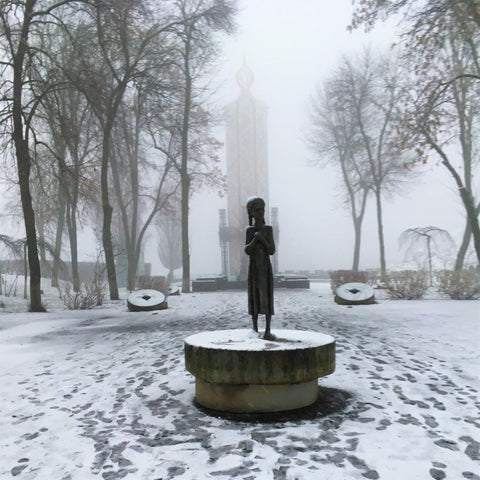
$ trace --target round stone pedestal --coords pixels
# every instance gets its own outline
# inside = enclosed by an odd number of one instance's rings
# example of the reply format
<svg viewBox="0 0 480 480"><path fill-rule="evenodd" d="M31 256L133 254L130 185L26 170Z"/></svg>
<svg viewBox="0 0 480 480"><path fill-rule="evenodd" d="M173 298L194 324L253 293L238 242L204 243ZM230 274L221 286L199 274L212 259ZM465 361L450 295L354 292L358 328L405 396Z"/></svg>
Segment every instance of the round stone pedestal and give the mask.
<svg viewBox="0 0 480 480"><path fill-rule="evenodd" d="M275 340L263 340L262 335L245 329L204 332L185 338L185 361L187 370L196 377L196 399L199 404L210 409L232 412L274 412L295 409L307 406L315 402L318 396L317 378L332 373L335 369L335 340L331 336L315 332L291 330L274 330Z"/></svg>

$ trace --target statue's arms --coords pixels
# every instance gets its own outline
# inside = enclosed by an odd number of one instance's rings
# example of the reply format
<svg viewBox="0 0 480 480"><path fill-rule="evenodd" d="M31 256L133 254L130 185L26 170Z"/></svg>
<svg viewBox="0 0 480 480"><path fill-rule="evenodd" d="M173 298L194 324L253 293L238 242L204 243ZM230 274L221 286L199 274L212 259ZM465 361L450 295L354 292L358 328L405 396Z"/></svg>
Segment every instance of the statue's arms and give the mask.
<svg viewBox="0 0 480 480"><path fill-rule="evenodd" d="M255 232L254 237L254 239L256 239L262 243L265 247L267 255L273 255L275 252L275 245L273 235L273 230L271 226L267 226L266 229L266 236L264 235L260 232Z"/></svg>
<svg viewBox="0 0 480 480"><path fill-rule="evenodd" d="M245 245L244 250L247 255L251 255L254 251L255 244L256 244L258 240L257 239L255 235L255 232L253 228L249 227L246 231L246 241Z"/></svg>

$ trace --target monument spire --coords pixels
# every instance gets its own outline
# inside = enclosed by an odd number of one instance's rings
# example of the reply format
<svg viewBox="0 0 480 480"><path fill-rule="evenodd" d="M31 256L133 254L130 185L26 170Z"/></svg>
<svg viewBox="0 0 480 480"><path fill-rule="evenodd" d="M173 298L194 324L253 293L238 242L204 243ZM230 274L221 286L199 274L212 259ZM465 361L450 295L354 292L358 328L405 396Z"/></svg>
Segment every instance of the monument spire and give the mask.
<svg viewBox="0 0 480 480"><path fill-rule="evenodd" d="M249 91L250 88L254 81L254 74L252 70L247 66L245 58L244 59L243 64L236 74L236 78L237 82L240 87L242 93Z"/></svg>

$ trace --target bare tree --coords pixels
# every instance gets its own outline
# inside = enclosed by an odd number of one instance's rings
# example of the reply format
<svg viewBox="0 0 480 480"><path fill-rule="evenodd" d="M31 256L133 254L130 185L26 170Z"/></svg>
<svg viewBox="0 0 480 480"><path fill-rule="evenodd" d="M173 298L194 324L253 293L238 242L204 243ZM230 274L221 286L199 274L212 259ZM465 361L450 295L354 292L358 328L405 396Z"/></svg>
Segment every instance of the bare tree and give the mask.
<svg viewBox="0 0 480 480"><path fill-rule="evenodd" d="M112 152L112 136L115 123L122 101L129 87L137 78L141 78L147 67L152 45L171 28L172 23L161 23L153 11L148 11L148 5L136 0L128 0L121 2L109 0L86 5L83 10L84 22L79 24L71 36L75 49L70 68L67 72L69 78L86 97L101 126L102 144L100 180L102 202L103 218L102 237L110 295L111 300L119 298L114 257L114 248L111 229L113 208L111 204L109 190L109 170Z"/></svg>
<svg viewBox="0 0 480 480"><path fill-rule="evenodd" d="M386 262L383 223L383 210L382 201L385 196L397 193L407 177L405 165L409 160L410 152L400 143L397 130L397 122L404 95L400 80L400 75L393 58L382 56L374 57L370 51L366 50L357 62L345 58L340 68L342 79L339 95L355 126L356 133L354 142L362 152L360 158L363 159L362 175L364 179L364 185L369 187L375 197L380 257L381 275L386 273Z"/></svg>
<svg viewBox="0 0 480 480"><path fill-rule="evenodd" d="M323 87L317 90L310 103L310 118L311 126L308 137L307 142L315 157L314 164L321 166L331 165L340 172L340 176L343 187L343 203L349 208L352 219L355 235L352 270L358 271L359 267L362 225L370 186L362 152L356 139L358 135L358 130L354 115L344 103L342 94L344 77L340 69L336 69L324 83Z"/></svg>
<svg viewBox="0 0 480 480"><path fill-rule="evenodd" d="M45 311L41 301L41 269L39 259L35 216L30 188L30 176L32 160L30 148L30 135L36 109L44 93L55 86L55 78L50 82L42 93L33 96L29 77L26 73L30 64L38 60L45 53L32 46L34 37L46 21L56 22L56 10L68 8L69 4L76 3L72 0L47 1L31 0L5 0L0 3L0 31L2 54L1 60L3 85L2 100L4 107L2 117L2 122L6 128L10 128L14 144L22 208L25 227L30 275L30 311Z"/></svg>
<svg viewBox="0 0 480 480"><path fill-rule="evenodd" d="M350 28L357 28L362 25L368 30L372 28L378 20L383 20L393 15L402 15L402 23L407 26L407 34L414 37L423 42L443 34L445 19L453 14L459 14L480 28L480 11L477 0L428 0L424 1L414 0L393 0L389 1L367 0L352 0L356 4Z"/></svg>
<svg viewBox="0 0 480 480"><path fill-rule="evenodd" d="M39 259L35 219L30 188L30 180L31 158L29 148L29 137L30 121L26 125L24 118L25 110L24 97L27 86L25 82L25 64L29 49L28 44L33 20L38 12L34 10L37 3L33 0L25 2L2 2L0 9L1 32L4 40L6 40L6 46L3 50L5 60L1 62L4 71L10 70L9 74L13 79L10 92L2 98L9 98L8 115L12 117L13 125L12 133L15 148L20 191L28 249L28 258L31 273L30 290L31 303L29 308L33 311L45 311L41 301L41 269ZM19 18L20 24L16 23Z"/></svg>
<svg viewBox="0 0 480 480"><path fill-rule="evenodd" d="M55 178L58 186L54 201L58 211L57 228L55 239L57 255L60 256L60 249L63 230L66 224L69 241L73 289L76 293L80 291L80 279L78 265L78 231L80 222L78 218L79 206L81 201L92 197L92 191L98 192L93 177L97 164L96 159L98 152L98 125L91 109L81 92L67 82L61 89L51 92L44 97L39 108L39 118L43 120L47 130L44 135L36 134L36 144L42 146L55 160L55 165L49 175ZM52 274L52 284L58 285L58 262L54 262L54 266ZM57 69L56 73L58 78L62 75L62 71Z"/></svg>
<svg viewBox="0 0 480 480"><path fill-rule="evenodd" d="M180 158L176 161L176 166L180 173L181 181L182 243L182 261L183 269L182 292L190 292L190 263L189 240L189 204L191 181L191 175L189 169L189 161L192 157L190 136L192 128L192 114L198 104L200 89L199 83L205 75L207 68L215 57L217 44L213 41L212 34L219 31L231 32L234 26L233 20L236 9L234 1L224 0L175 0L175 17L178 24L173 30L177 38L179 58L177 65L179 74L178 78L180 87L180 103L182 110L181 123L177 126L180 137Z"/></svg>
<svg viewBox="0 0 480 480"><path fill-rule="evenodd" d="M111 163L112 174L116 197L116 202L120 211L121 229L127 255L127 288L132 291L135 286L135 279L143 241L147 230L158 213L167 206L171 198L176 192L179 185L178 179L171 175L173 166L171 159L167 156L163 156L163 164L158 161L149 160L147 155L141 146L142 138L145 142L146 131L146 124L148 117L146 109L146 94L141 86L137 85L132 95L131 104L122 103L113 133L115 146L112 150Z"/></svg>
<svg viewBox="0 0 480 480"><path fill-rule="evenodd" d="M478 56L472 57L472 45L480 46L480 31L471 37L471 42L465 42L465 32L462 25L458 25L455 19L451 19L447 40L437 54L428 71L423 71L414 77L410 112L411 116L406 126L407 131L418 134L415 139L420 158L428 158L429 153L433 152L454 181L466 213L466 225L462 242L457 257L455 269L461 270L467 248L472 237L478 260L480 263L480 228L479 224L480 202L475 193L474 174L474 166L478 164L480 96L480 81L466 72L477 68ZM450 79L443 83L442 78ZM415 61L415 57L411 57L410 61Z"/></svg>
<svg viewBox="0 0 480 480"><path fill-rule="evenodd" d="M55 252L55 256L53 261L51 277L51 283L52 287L59 287L59 274L60 264L59 260L61 256L63 236L65 223L66 207L66 198L63 186L65 182L64 175L64 170L60 168L61 164L58 160L57 182L56 207L56 226L54 246ZM54 155L57 160L65 157L66 153L66 148L65 143L60 135L55 135L52 130L52 147L54 151Z"/></svg>
<svg viewBox="0 0 480 480"><path fill-rule="evenodd" d="M429 270L430 286L433 286L432 265L432 248L439 248L445 244L453 245L453 240L448 231L432 226L427 227L418 227L405 230L400 236L399 239L400 246L406 248L408 253L417 253L419 248L424 251L426 249L427 253L428 265Z"/></svg>
<svg viewBox="0 0 480 480"><path fill-rule="evenodd" d="M480 211L480 202L476 201L468 180L472 141L475 137L475 124L478 113L471 116L473 107L479 97L478 86L480 79L480 63L478 54L480 29L480 12L477 0L395 0L391 2L378 2L374 0L358 0L352 23L353 28L363 25L370 29L379 18L385 18L397 13L401 15L403 46L410 63L410 69L417 77L412 83L417 83L415 103L415 121L411 122L410 135L421 133L421 141L439 156L442 165L452 177L466 212L467 222L461 246L457 255L456 268L460 270L472 235L477 258L480 263L480 229L478 219ZM463 165L458 166L447 145L454 139L460 144ZM422 162L427 156L419 147L419 158ZM450 130L455 122L457 134L452 136Z"/></svg>

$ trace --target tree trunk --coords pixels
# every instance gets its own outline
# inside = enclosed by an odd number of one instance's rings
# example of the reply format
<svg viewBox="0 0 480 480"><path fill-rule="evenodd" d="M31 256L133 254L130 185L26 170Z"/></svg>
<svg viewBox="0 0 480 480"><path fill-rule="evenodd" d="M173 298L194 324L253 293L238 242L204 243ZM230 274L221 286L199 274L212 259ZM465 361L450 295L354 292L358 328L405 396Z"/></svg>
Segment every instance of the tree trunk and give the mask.
<svg viewBox="0 0 480 480"><path fill-rule="evenodd" d="M58 168L58 172L57 213L56 233L55 237L54 254L51 278L51 286L58 288L59 286L59 273L61 262L61 254L66 211L67 191L65 172L66 170L64 158L65 160L66 149L65 144L61 135L54 135L53 138L54 147L58 157L57 168ZM54 129L52 123L52 132Z"/></svg>
<svg viewBox="0 0 480 480"><path fill-rule="evenodd" d="M182 293L190 293L190 264L189 241L189 195L190 181L188 173L188 165L189 119L191 106L192 84L192 79L190 75L189 65L190 51L190 45L187 41L184 59L186 80L185 87L184 110L182 130L181 161L181 186L182 190L181 194L182 232L182 260L183 268Z"/></svg>
<svg viewBox="0 0 480 480"><path fill-rule="evenodd" d="M352 270L356 272L359 270L360 247L361 245L361 225L362 221L357 218L358 219L354 219L354 234L355 232L354 250Z"/></svg>
<svg viewBox="0 0 480 480"><path fill-rule="evenodd" d="M110 146L111 127L106 127L104 133L102 151L101 178L101 191L103 215L103 222L102 237L109 288L110 296L110 300L119 300L118 284L117 284L113 245L111 233L111 222L113 209L109 203L108 182L108 173Z"/></svg>
<svg viewBox="0 0 480 480"><path fill-rule="evenodd" d="M138 186L136 189L134 183L139 180L131 167L130 172L130 180L132 184L132 198L131 207L132 217L130 226L127 209L124 200L124 195L122 191L117 157L115 153L111 151L110 158L110 165L112 172L114 190L116 195L118 208L120 212L121 223L123 231L125 246L125 251L127 258L127 289L132 292L135 288L135 281L138 261L136 255L136 231L135 226L137 222L136 210L138 209ZM128 131L123 134L128 135Z"/></svg>
<svg viewBox="0 0 480 480"><path fill-rule="evenodd" d="M368 195L368 190L362 190L362 197L358 217L356 214L357 210L355 200L355 195L353 189L348 188L350 198L352 218L354 226L355 239L354 248L354 252L352 270L357 272L359 269L360 250L361 244L361 231L366 208L366 203Z"/></svg>
<svg viewBox="0 0 480 480"><path fill-rule="evenodd" d="M52 270L51 285L53 287L59 287L59 279L58 277L59 273L61 253L62 239L65 220L65 213L66 207L65 202L65 198L61 184L59 181L58 204L58 208L57 221L55 241L55 246Z"/></svg>
<svg viewBox="0 0 480 480"><path fill-rule="evenodd" d="M138 266L138 263L135 251L130 251L133 249L128 249L127 254L127 287L129 291L135 290L135 286L136 274Z"/></svg>
<svg viewBox="0 0 480 480"><path fill-rule="evenodd" d="M474 245L479 265L480 263L480 228L478 218L479 212L475 205L472 194L464 185L460 176L453 166L450 162L446 154L435 141L431 137L425 130L423 132L426 138L435 151L439 154L442 159L442 163L452 176L459 191L460 196L466 211L467 217L467 222L469 223L473 237Z"/></svg>
<svg viewBox="0 0 480 480"><path fill-rule="evenodd" d="M480 229L477 210L473 201L472 195L463 187L459 189L460 191L460 195L464 204L465 208L467 212L467 217L473 237L474 245L477 257L478 262L480 265Z"/></svg>
<svg viewBox="0 0 480 480"><path fill-rule="evenodd" d="M25 242L24 247L23 257L24 259L24 289L23 298L26 299L28 298L27 291L28 268L27 255L27 245Z"/></svg>
<svg viewBox="0 0 480 480"><path fill-rule="evenodd" d="M27 0L25 4L24 19L20 36L18 50L14 56L13 69L13 104L12 108L13 126L13 135L19 180L20 194L25 226L28 255L28 261L30 272L30 311L43 312L46 311L41 302L41 271L38 253L35 219L29 182L30 176L31 160L27 141L24 136L23 125L22 93L23 87L24 61L28 45L28 38L33 9L35 0Z"/></svg>
<svg viewBox="0 0 480 480"><path fill-rule="evenodd" d="M380 260L380 264L381 278L385 277L386 273L385 247L384 243L383 222L382 215L381 194L379 190L375 191L376 198L377 216L378 234L379 240Z"/></svg>
<svg viewBox="0 0 480 480"><path fill-rule="evenodd" d="M458 271L462 270L466 254L471 241L472 231L468 217L466 223L462 243L457 254L454 270ZM480 212L480 202L476 207L476 211L477 219Z"/></svg>
<svg viewBox="0 0 480 480"><path fill-rule="evenodd" d="M67 209L67 213L66 217L69 236L71 257L72 281L73 285L73 289L76 293L80 292L81 287L78 266L78 244L75 205L69 204Z"/></svg>
<svg viewBox="0 0 480 480"><path fill-rule="evenodd" d="M48 274L49 266L47 259L45 244L46 245L45 237L44 224L42 217L40 216L39 222L37 226L38 245L40 261L41 270L47 278Z"/></svg>
<svg viewBox="0 0 480 480"><path fill-rule="evenodd" d="M459 249L457 253L454 269L456 271L462 271L467 250L471 240L472 231L471 230L470 224L467 220L463 236L462 242Z"/></svg>
<svg viewBox="0 0 480 480"><path fill-rule="evenodd" d="M30 273L30 311L37 312L44 312L46 311L41 302L41 271L38 253L34 213L32 205L32 200L30 194L29 183L29 173L30 167L26 165L29 161L19 161L17 152L17 162L19 174L19 181L26 234L27 242L28 258L28 262Z"/></svg>
<svg viewBox="0 0 480 480"><path fill-rule="evenodd" d="M132 140L129 147L130 155L129 161L132 192L132 198L130 238L128 256L128 276L127 281L133 291L135 287L141 244L141 236L137 232L138 227L139 191L139 185L138 158L140 134L141 129L140 124L141 106L142 102L141 93L139 90L135 107L135 126ZM126 132L127 141L128 146L128 137Z"/></svg>
<svg viewBox="0 0 480 480"><path fill-rule="evenodd" d="M189 242L189 204L188 200L189 182L188 176L184 181L182 178L182 196L181 200L182 222L182 259L183 269L182 292L185 293L190 293L190 265Z"/></svg>

